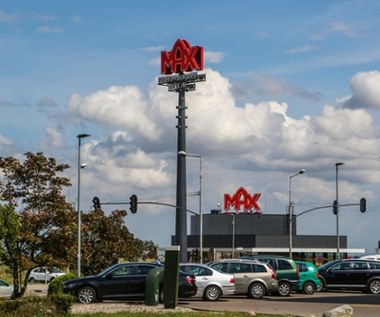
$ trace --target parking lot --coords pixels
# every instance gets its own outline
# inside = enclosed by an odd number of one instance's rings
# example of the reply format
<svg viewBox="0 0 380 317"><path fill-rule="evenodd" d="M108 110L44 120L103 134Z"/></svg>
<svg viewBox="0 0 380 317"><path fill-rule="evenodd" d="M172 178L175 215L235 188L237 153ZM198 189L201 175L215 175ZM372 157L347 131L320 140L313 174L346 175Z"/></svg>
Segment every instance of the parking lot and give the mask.
<svg viewBox="0 0 380 317"><path fill-rule="evenodd" d="M342 305L350 305L354 310L354 317L378 317L380 310L380 296L366 293L351 291L330 291L328 292L322 292L311 295L292 293L289 297L273 296L266 296L260 300L249 299L245 296L232 296L224 298L216 302L211 302L193 298L178 301L178 307L190 308L198 310L219 311L240 311L271 314L290 314L308 317L312 316L319 317L326 311L333 309ZM29 284L27 290L28 295L37 295L46 296L48 284ZM102 305L125 305L126 301L105 301ZM144 305L142 301L136 301L136 305ZM135 303L132 301L127 301L128 304Z"/></svg>

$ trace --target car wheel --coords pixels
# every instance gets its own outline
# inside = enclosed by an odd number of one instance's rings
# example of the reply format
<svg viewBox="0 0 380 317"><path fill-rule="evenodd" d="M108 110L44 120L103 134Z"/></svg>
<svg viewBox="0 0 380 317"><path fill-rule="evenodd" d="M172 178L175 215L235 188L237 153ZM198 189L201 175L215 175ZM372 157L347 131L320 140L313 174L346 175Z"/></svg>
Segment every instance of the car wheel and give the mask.
<svg viewBox="0 0 380 317"><path fill-rule="evenodd" d="M303 287L303 291L305 294L309 294L310 295L314 293L315 291L315 286L313 282L309 281L308 281L304 283Z"/></svg>
<svg viewBox="0 0 380 317"><path fill-rule="evenodd" d="M318 291L316 292L320 292L324 290L325 289L325 285L324 281L320 278L319 280L320 282L316 290Z"/></svg>
<svg viewBox="0 0 380 317"><path fill-rule="evenodd" d="M289 296L291 292L291 285L287 282L280 282L279 285L278 292L280 296Z"/></svg>
<svg viewBox="0 0 380 317"><path fill-rule="evenodd" d="M86 304L92 303L94 302L96 298L96 294L95 290L91 287L86 286L79 289L77 297L78 297L79 302Z"/></svg>
<svg viewBox="0 0 380 317"><path fill-rule="evenodd" d="M259 282L255 282L251 284L248 291L248 296L249 298L258 299L262 299L266 292L265 286L261 283Z"/></svg>
<svg viewBox="0 0 380 317"><path fill-rule="evenodd" d="M160 287L158 297L159 303L161 303L161 305L164 301L163 289L164 288Z"/></svg>
<svg viewBox="0 0 380 317"><path fill-rule="evenodd" d="M221 291L219 287L214 285L211 285L206 288L203 295L203 299L205 300L212 301L216 301L220 298L221 294Z"/></svg>
<svg viewBox="0 0 380 317"><path fill-rule="evenodd" d="M371 293L374 294L380 294L380 280L372 280L369 284L368 288Z"/></svg>

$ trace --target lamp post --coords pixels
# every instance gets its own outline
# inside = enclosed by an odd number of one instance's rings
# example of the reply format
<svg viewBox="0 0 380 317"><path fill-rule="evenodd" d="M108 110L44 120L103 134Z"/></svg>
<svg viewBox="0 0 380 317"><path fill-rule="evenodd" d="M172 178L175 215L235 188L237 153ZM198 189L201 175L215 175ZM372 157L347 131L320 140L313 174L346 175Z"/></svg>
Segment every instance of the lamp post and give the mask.
<svg viewBox="0 0 380 317"><path fill-rule="evenodd" d="M291 182L292 178L305 173L306 171L305 169L301 169L299 172L293 175L289 176L289 203L288 207L289 227L289 257L292 258L293 238L293 216L294 208L291 195L292 191L291 186Z"/></svg>
<svg viewBox="0 0 380 317"><path fill-rule="evenodd" d="M231 257L234 258L235 252L235 215L234 213L230 214L232 215L232 253Z"/></svg>
<svg viewBox="0 0 380 317"><path fill-rule="evenodd" d="M189 154L184 151L179 151L178 154L184 156L196 158L199 158L199 194L199 241L200 259L200 263L203 263L203 224L202 203L202 157L201 155L193 154Z"/></svg>
<svg viewBox="0 0 380 317"><path fill-rule="evenodd" d="M343 162L337 162L336 164L335 162L336 172L336 226L337 244L337 259L340 259L340 246L339 227L339 208L338 191L338 167L344 164Z"/></svg>
<svg viewBox="0 0 380 317"><path fill-rule="evenodd" d="M81 274L81 222L80 201L80 174L81 168L85 167L86 165L82 166L81 161L80 155L81 141L82 139L91 136L88 134L79 134L78 136L77 134L78 142L78 168L77 175L78 179L77 190L77 210L78 224L77 251L77 274L79 278Z"/></svg>

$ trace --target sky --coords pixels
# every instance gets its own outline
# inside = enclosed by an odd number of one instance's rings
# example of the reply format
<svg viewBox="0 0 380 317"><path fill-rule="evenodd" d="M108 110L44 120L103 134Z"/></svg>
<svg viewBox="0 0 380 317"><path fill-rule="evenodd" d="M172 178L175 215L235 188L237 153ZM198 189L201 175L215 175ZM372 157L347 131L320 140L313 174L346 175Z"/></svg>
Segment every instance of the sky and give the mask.
<svg viewBox="0 0 380 317"><path fill-rule="evenodd" d="M0 156L22 157L27 151L41 152L71 166L66 175L71 178L72 186L65 194L73 204L77 205L78 133L91 134L81 144L81 163L88 165L81 170L80 205L84 212L91 210L93 197L98 196L101 202L128 202L131 195L136 194L139 200L176 204L177 116L178 95L157 84L160 73L160 51L170 51L177 39L185 39L193 46L204 46L206 81L197 83L195 91L186 93L187 118L186 153L202 156L202 211L206 214L223 202L224 193L233 194L241 185L252 193L261 193L259 204L264 214L285 214L289 201L289 178L303 168L307 172L290 179L295 216L309 209L332 204L336 196L336 162L343 162L338 172L339 200L341 204L358 204L361 197L367 198L367 212L361 213L357 205L340 207L339 233L348 237L348 248L365 248L367 253L373 253L380 240L380 137L380 2L376 0L344 1L247 1L155 1L1 0L0 6ZM139 239L152 240L161 247L169 246L175 231L175 208L142 204L136 214L129 213L125 220L130 231ZM336 235L336 217L329 207L297 216L297 234ZM189 193L199 191L200 158L187 157L187 188ZM198 212L199 196L188 195L187 208ZM105 212L129 205L104 205Z"/></svg>

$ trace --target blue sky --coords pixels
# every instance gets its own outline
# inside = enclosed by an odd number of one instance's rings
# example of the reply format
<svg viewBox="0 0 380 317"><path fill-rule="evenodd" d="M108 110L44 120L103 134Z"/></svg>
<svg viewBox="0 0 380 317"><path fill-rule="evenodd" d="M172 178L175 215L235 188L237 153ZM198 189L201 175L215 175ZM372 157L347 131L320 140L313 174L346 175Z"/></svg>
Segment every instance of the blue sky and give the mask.
<svg viewBox="0 0 380 317"><path fill-rule="evenodd" d="M343 203L358 202L361 197L367 197L368 213L360 214L357 207L348 207L341 213L341 234L347 235L350 247L363 247L372 253L378 242L380 173L379 111L380 105L380 54L379 23L380 4L377 0L356 1L164 1L4 1L0 5L0 156L20 156L27 151L41 151L73 166L69 174L74 186L67 194L68 200L76 202L76 167L77 135L82 132L93 135L83 142L82 156L88 165L83 171L81 207L91 209L91 198L96 195L102 200L126 200L135 192L141 199L174 202L176 155L176 95L157 85L157 78L160 74L160 50L170 50L177 39L182 38L205 48L205 68L207 82L197 84L197 91L187 95L188 114L187 151L202 156L204 174L203 212L216 207L226 192L231 194L242 185L252 192L262 192L261 203L264 213L284 213L287 205L288 177L302 168L308 169L304 176L294 179L293 192L296 212L331 203L335 195L335 162L345 161L340 174L340 194ZM170 245L170 235L174 234L174 210L141 205L137 214L128 216L126 220L130 230L140 238L154 241L162 246ZM324 210L299 217L298 233L335 235L335 218L330 211ZM188 158L188 190L197 190L198 161ZM197 197L189 197L188 206L197 210Z"/></svg>

